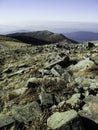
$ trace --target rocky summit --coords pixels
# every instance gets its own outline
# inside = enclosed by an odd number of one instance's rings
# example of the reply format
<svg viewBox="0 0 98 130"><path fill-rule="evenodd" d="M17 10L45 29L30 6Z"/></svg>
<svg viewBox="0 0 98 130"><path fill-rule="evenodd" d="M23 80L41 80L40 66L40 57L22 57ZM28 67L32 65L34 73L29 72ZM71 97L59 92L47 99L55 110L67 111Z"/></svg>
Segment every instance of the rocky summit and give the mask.
<svg viewBox="0 0 98 130"><path fill-rule="evenodd" d="M61 34L55 34L48 31L37 31L39 32L16 34L12 34L5 36L0 34L0 130L98 130L98 42L93 42L79 43L69 39Z"/></svg>

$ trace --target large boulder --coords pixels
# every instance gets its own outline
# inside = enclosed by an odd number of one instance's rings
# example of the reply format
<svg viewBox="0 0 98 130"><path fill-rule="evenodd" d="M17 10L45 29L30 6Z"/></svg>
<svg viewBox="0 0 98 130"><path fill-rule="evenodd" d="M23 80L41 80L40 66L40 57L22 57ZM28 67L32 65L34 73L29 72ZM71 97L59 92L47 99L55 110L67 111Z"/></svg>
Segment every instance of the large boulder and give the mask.
<svg viewBox="0 0 98 130"><path fill-rule="evenodd" d="M97 130L98 128L98 96L87 96L89 97L85 98L84 102L86 103L83 107L83 111L82 109L79 113L83 120L86 128L90 130Z"/></svg>
<svg viewBox="0 0 98 130"><path fill-rule="evenodd" d="M75 65L71 66L70 69L71 70L74 72L78 71L82 71L88 69L86 70L90 69L95 66L95 63L88 58L85 59L80 61Z"/></svg>
<svg viewBox="0 0 98 130"><path fill-rule="evenodd" d="M84 128L78 115L76 111L74 110L68 110L70 111L62 112L56 112L48 118L47 123L47 124L49 127L50 128L53 130L84 130Z"/></svg>

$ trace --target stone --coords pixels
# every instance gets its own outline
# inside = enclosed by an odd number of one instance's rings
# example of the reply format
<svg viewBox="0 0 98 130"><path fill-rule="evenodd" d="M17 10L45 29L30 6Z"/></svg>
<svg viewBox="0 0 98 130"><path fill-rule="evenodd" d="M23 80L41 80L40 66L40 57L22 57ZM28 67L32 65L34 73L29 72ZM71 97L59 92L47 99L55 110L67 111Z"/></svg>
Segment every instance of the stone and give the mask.
<svg viewBox="0 0 98 130"><path fill-rule="evenodd" d="M12 72L12 69L10 68L5 69L2 73L8 73L8 74Z"/></svg>
<svg viewBox="0 0 98 130"><path fill-rule="evenodd" d="M50 70L44 69L39 71L42 73L42 76L49 75L47 76L51 76L52 75Z"/></svg>
<svg viewBox="0 0 98 130"><path fill-rule="evenodd" d="M86 103L83 107L83 108L79 113L83 120L85 127L90 130L97 130L98 128L98 96L93 96L91 95L87 97L84 99L85 104Z"/></svg>
<svg viewBox="0 0 98 130"><path fill-rule="evenodd" d="M46 69L50 69L56 65L57 64L62 66L66 66L65 67L69 65L69 58L70 57L66 56L62 58L61 57L55 61L51 63L48 63L50 64L45 67Z"/></svg>
<svg viewBox="0 0 98 130"><path fill-rule="evenodd" d="M12 116L3 114L0 114L0 128L7 126L15 122L14 118Z"/></svg>
<svg viewBox="0 0 98 130"><path fill-rule="evenodd" d="M95 66L95 63L88 58L84 58L86 59L80 61L75 65L71 66L71 70L74 71L79 71L83 70L90 69L94 66Z"/></svg>
<svg viewBox="0 0 98 130"><path fill-rule="evenodd" d="M25 73L31 70L33 68L31 67L27 67L29 68L25 68L21 70L20 70L9 75L8 76L9 78L14 76L23 74L25 71Z"/></svg>
<svg viewBox="0 0 98 130"><path fill-rule="evenodd" d="M72 76L68 73L70 72L64 71L64 74L63 72L62 77L65 81L70 82L73 80Z"/></svg>
<svg viewBox="0 0 98 130"><path fill-rule="evenodd" d="M54 66L51 70L51 73L55 76L59 77L60 76L64 73L64 69L59 65Z"/></svg>
<svg viewBox="0 0 98 130"><path fill-rule="evenodd" d="M34 78L30 78L27 82L27 86L28 88L32 87L33 88L37 87L42 80L42 78L40 78L32 77Z"/></svg>
<svg viewBox="0 0 98 130"><path fill-rule="evenodd" d="M70 111L60 112L56 112L47 119L47 123L48 127L52 129L53 130L84 130L84 128L80 119L76 111L74 110L68 110Z"/></svg>
<svg viewBox="0 0 98 130"><path fill-rule="evenodd" d="M92 55L91 60L95 62L96 65L98 65L98 54L94 55Z"/></svg>
<svg viewBox="0 0 98 130"><path fill-rule="evenodd" d="M89 93L93 92L93 93L97 94L98 86L98 79L97 78L91 79L93 78L79 77L77 78L75 78L75 82L79 84L78 88L83 90L85 94L88 90Z"/></svg>
<svg viewBox="0 0 98 130"><path fill-rule="evenodd" d="M80 98L81 94L79 93L75 94L73 94L71 98L66 101L66 103L71 104L72 107L74 107L79 104L80 100Z"/></svg>
<svg viewBox="0 0 98 130"><path fill-rule="evenodd" d="M41 105L47 106L48 105L53 105L53 98L52 94L44 92L45 91L42 91L39 96L40 102L41 100Z"/></svg>
<svg viewBox="0 0 98 130"><path fill-rule="evenodd" d="M89 49L95 46L94 43L90 42L88 42L88 47Z"/></svg>
<svg viewBox="0 0 98 130"><path fill-rule="evenodd" d="M18 64L18 68L25 68L29 67L27 64L23 63L19 65Z"/></svg>
<svg viewBox="0 0 98 130"><path fill-rule="evenodd" d="M28 88L24 87L18 89L16 89L12 92L16 94L18 95L21 95L25 93Z"/></svg>
<svg viewBox="0 0 98 130"><path fill-rule="evenodd" d="M15 120L21 123L25 123L25 124L29 122L34 120L41 115L41 109L39 105L36 101L34 101L24 106L13 107L12 112L12 114Z"/></svg>

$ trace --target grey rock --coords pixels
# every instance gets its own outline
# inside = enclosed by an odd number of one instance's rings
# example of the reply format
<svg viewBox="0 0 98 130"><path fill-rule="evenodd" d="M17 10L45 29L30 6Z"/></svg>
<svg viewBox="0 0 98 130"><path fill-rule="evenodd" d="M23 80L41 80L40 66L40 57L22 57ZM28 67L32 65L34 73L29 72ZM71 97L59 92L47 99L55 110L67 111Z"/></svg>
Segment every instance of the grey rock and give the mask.
<svg viewBox="0 0 98 130"><path fill-rule="evenodd" d="M97 55L93 55L91 58L91 60L95 62L96 65L98 65L98 53Z"/></svg>
<svg viewBox="0 0 98 130"><path fill-rule="evenodd" d="M11 124L15 122L14 118L12 116L3 114L0 114L0 128L4 127Z"/></svg>
<svg viewBox="0 0 98 130"><path fill-rule="evenodd" d="M29 122L30 121L32 121L36 119L36 117L38 117L41 115L41 111L40 107L38 103L34 101L34 102L31 103L24 106L13 107L12 112L13 116L16 121L25 123L25 124Z"/></svg>
<svg viewBox="0 0 98 130"><path fill-rule="evenodd" d="M78 71L89 69L90 69L96 64L88 58L84 58L86 59L80 61L75 65L71 66L70 70L75 71L75 72Z"/></svg>
<svg viewBox="0 0 98 130"><path fill-rule="evenodd" d="M47 124L49 127L50 128L53 130L84 130L84 128L78 115L76 111L74 110L68 110L70 111L62 112L56 112L47 119Z"/></svg>
<svg viewBox="0 0 98 130"><path fill-rule="evenodd" d="M65 67L69 65L69 57L67 56L63 57L65 58L61 58L61 57L55 61L51 63L48 63L50 64L45 67L45 68L49 69L50 67L50 69L56 65L57 64L62 65L60 66L65 66Z"/></svg>
<svg viewBox="0 0 98 130"><path fill-rule="evenodd" d="M17 95L21 95L25 93L28 88L24 87L21 88L13 90L13 93Z"/></svg>
<svg viewBox="0 0 98 130"><path fill-rule="evenodd" d="M52 75L50 70L44 69L39 71L42 73L42 76L49 75L47 76L51 76Z"/></svg>
<svg viewBox="0 0 98 130"><path fill-rule="evenodd" d="M77 93L78 94L73 94L71 98L66 101L66 103L71 104L72 107L74 107L79 104L80 100L80 98L81 94Z"/></svg>
<svg viewBox="0 0 98 130"><path fill-rule="evenodd" d="M51 70L51 73L55 76L59 77L60 76L64 73L64 69L59 65L54 66Z"/></svg>
<svg viewBox="0 0 98 130"><path fill-rule="evenodd" d="M98 88L98 79L94 79L83 77L77 77L79 78L75 78L76 83L80 84L85 88L83 89L87 90L87 88L95 89Z"/></svg>
<svg viewBox="0 0 98 130"><path fill-rule="evenodd" d="M41 83L43 79L41 78L31 77L33 78L30 78L27 82L27 86L28 88L32 87L33 88L37 87L40 83L40 81Z"/></svg>
<svg viewBox="0 0 98 130"><path fill-rule="evenodd" d="M47 93L44 91L42 91L39 96L40 102L41 100L41 105L45 105L45 106L49 105L53 105L53 98L52 94Z"/></svg>
<svg viewBox="0 0 98 130"><path fill-rule="evenodd" d="M12 71L12 69L10 68L5 69L2 73L11 73Z"/></svg>
<svg viewBox="0 0 98 130"><path fill-rule="evenodd" d="M87 129L92 130L97 130L98 128L98 96L91 96L93 95L86 97L84 101L86 103L83 107L83 111L82 109L79 113L80 115L83 119L84 123L87 128Z"/></svg>
<svg viewBox="0 0 98 130"><path fill-rule="evenodd" d="M69 74L70 73L65 70L63 74L62 73L62 78L68 82L71 82L73 79L71 75Z"/></svg>
<svg viewBox="0 0 98 130"><path fill-rule="evenodd" d="M20 70L9 75L8 76L9 78L14 76L23 74L25 71L25 73L31 70L33 68L31 67L27 67L29 68L25 68L21 70Z"/></svg>

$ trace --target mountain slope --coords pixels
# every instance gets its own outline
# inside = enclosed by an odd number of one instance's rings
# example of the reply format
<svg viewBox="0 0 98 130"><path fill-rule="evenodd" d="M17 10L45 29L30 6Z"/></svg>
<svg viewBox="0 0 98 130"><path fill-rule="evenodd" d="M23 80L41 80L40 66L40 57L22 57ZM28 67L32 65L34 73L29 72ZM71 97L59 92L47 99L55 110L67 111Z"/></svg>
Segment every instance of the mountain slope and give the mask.
<svg viewBox="0 0 98 130"><path fill-rule="evenodd" d="M70 38L77 41L81 42L86 41L91 41L98 40L98 33L92 32L83 31L79 31L77 32L67 33L63 34Z"/></svg>
<svg viewBox="0 0 98 130"><path fill-rule="evenodd" d="M69 39L63 35L62 34L58 34L47 31L37 31L36 32L32 32L18 33L10 34L6 35L9 36L9 37L17 39L23 42L35 45L42 45L47 44L60 42L66 40L76 43L75 41Z"/></svg>

